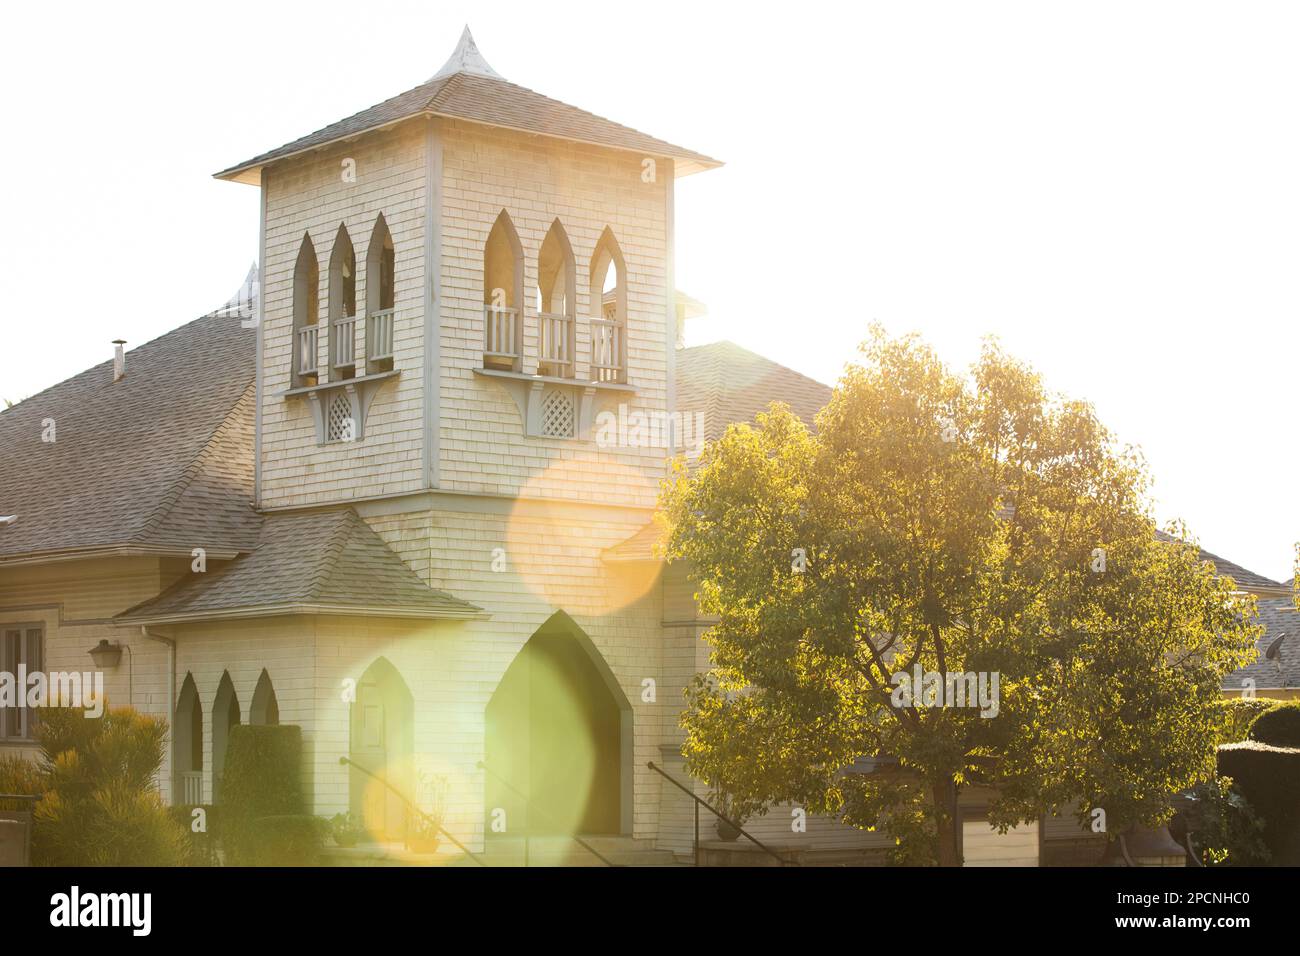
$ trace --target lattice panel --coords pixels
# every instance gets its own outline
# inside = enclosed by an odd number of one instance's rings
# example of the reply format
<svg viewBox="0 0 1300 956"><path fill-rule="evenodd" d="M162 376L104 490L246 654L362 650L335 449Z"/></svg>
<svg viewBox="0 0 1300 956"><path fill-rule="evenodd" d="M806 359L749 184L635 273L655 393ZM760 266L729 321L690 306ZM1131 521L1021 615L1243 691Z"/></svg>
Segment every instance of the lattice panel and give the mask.
<svg viewBox="0 0 1300 956"><path fill-rule="evenodd" d="M352 404L350 399L344 392L333 395L328 408L327 427L327 441L351 441L355 439L356 433L355 423L352 417Z"/></svg>
<svg viewBox="0 0 1300 956"><path fill-rule="evenodd" d="M546 437L570 438L574 437L576 416L574 403L570 395L560 390L552 390L545 396L542 406L541 434Z"/></svg>

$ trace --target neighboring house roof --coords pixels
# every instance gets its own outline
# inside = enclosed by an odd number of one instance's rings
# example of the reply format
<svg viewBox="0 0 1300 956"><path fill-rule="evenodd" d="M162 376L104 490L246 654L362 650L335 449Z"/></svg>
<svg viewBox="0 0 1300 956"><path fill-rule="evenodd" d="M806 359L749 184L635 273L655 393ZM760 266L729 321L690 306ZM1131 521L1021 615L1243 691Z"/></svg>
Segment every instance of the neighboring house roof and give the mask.
<svg viewBox="0 0 1300 956"><path fill-rule="evenodd" d="M458 47L445 67L423 84L333 124L215 174L219 178L258 184L260 168L275 161L420 115L442 116L656 156L677 159L680 175L720 166L721 162L648 135L506 81L485 64L466 28Z"/></svg>
<svg viewBox="0 0 1300 956"><path fill-rule="evenodd" d="M832 396L830 387L728 341L714 343L680 350L677 354L677 404L684 417L683 439L702 442L717 440L732 423L750 423L773 402L784 402L807 424L812 425L816 415ZM628 539L602 552L602 559L612 562L661 560L656 551L663 531L653 520ZM702 421L702 435L695 432L695 417L698 413Z"/></svg>
<svg viewBox="0 0 1300 956"><path fill-rule="evenodd" d="M125 378L114 383L111 359L44 391L0 414L0 515L16 515L14 522L0 526L0 560L28 560L107 551L184 552L200 547L215 555L245 551L255 544L260 520L253 511L254 330L242 327L239 317L204 316L127 353ZM54 442L43 441L47 423L52 423Z"/></svg>
<svg viewBox="0 0 1300 956"><path fill-rule="evenodd" d="M1292 598L1261 599L1257 603L1259 622L1265 626L1265 631L1256 644L1258 655L1257 660L1225 677L1221 686L1225 692L1241 692L1246 679L1254 680L1256 690L1300 689L1300 616ZM1273 659L1266 658L1270 648L1274 646Z"/></svg>
<svg viewBox="0 0 1300 956"><path fill-rule="evenodd" d="M657 551L663 531L657 522L652 521L626 540L602 551L602 559L608 562L657 561L662 557Z"/></svg>
<svg viewBox="0 0 1300 956"><path fill-rule="evenodd" d="M134 607L115 618L120 623L160 624L221 618L260 617L283 614L363 614L367 616L461 619L483 617L481 608L429 587L395 554L352 508L338 510L267 515L256 549L222 567L202 573L192 573L159 596Z"/></svg>
<svg viewBox="0 0 1300 956"><path fill-rule="evenodd" d="M1218 575L1232 578L1235 584L1243 591L1256 594L1262 597L1280 597L1289 596L1291 592L1291 585L1274 581L1210 552L1200 549L1199 559L1212 563ZM1172 542L1178 540L1164 531L1156 531L1157 538L1163 541Z"/></svg>
<svg viewBox="0 0 1300 956"><path fill-rule="evenodd" d="M704 442L720 438L729 424L751 422L773 402L783 402L810 427L817 413L830 399L832 391L830 387L728 341L681 349L677 355L677 404L683 415L703 414Z"/></svg>

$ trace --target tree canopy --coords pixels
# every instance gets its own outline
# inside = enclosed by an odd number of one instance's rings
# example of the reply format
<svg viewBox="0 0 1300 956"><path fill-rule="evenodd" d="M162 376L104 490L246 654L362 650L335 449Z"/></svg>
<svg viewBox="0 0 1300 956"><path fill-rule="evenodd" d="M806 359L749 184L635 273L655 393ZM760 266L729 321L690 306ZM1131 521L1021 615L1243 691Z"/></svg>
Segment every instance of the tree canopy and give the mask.
<svg viewBox="0 0 1300 956"><path fill-rule="evenodd" d="M1138 452L1118 447L1089 404L1049 394L1039 376L989 342L968 375L953 374L917 337L892 339L876 328L811 430L781 404L707 446L692 468L679 460L664 492L669 558L689 561L703 613L718 617L708 633L714 667L688 690L686 758L691 772L725 790L747 815L784 801L895 835L901 861L959 863L954 825L957 787L995 787L990 821L1006 827L1078 801L1080 819L1101 807L1109 830L1166 820L1172 794L1212 775L1220 679L1248 660L1257 636L1253 603L1205 563L1181 526L1159 540L1151 514L1146 467ZM899 674L983 674L991 706L960 706ZM864 773L864 757L889 757Z"/></svg>

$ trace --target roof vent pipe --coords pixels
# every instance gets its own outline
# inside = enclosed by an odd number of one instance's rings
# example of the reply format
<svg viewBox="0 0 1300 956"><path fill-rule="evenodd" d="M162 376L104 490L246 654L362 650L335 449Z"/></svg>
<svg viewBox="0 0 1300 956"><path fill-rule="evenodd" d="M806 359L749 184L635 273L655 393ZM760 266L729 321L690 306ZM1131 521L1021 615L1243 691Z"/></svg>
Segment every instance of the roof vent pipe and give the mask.
<svg viewBox="0 0 1300 956"><path fill-rule="evenodd" d="M124 350L125 340L113 340L115 348L114 353L114 360L113 381L116 382L121 380L125 375L125 354Z"/></svg>

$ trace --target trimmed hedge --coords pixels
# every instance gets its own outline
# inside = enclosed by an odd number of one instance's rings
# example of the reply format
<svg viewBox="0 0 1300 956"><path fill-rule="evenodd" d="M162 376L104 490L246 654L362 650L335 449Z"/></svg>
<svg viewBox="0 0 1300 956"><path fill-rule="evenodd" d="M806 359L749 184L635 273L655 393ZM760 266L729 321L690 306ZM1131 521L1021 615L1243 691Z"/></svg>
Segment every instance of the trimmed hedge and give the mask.
<svg viewBox="0 0 1300 956"><path fill-rule="evenodd" d="M220 835L217 810L214 806L178 805L169 806L169 814L186 832L184 865L205 867L219 865L216 850ZM206 829L202 832L195 832L194 828L195 820L193 811L201 808L204 812Z"/></svg>
<svg viewBox="0 0 1300 956"><path fill-rule="evenodd" d="M1264 837L1276 865L1300 865L1300 748L1282 748L1254 741L1248 741L1220 746L1217 751L1218 774L1232 778L1236 788L1265 821Z"/></svg>
<svg viewBox="0 0 1300 956"><path fill-rule="evenodd" d="M1216 702L1219 711L1216 736L1219 744L1235 743L1248 739L1248 733L1251 726L1261 715L1280 706L1282 702L1276 699L1255 697L1251 698L1234 697L1220 700Z"/></svg>
<svg viewBox="0 0 1300 956"><path fill-rule="evenodd" d="M261 817L251 821L249 832L251 838L244 864L254 866L318 866L328 823L315 816L302 814Z"/></svg>
<svg viewBox="0 0 1300 956"><path fill-rule="evenodd" d="M228 862L237 865L276 865L280 853L298 856L296 837L275 840L272 827L260 822L267 818L295 818L305 815L301 770L302 758L301 728L294 725L238 725L231 728L220 795L222 845ZM290 827L295 835L302 829Z"/></svg>
<svg viewBox="0 0 1300 956"><path fill-rule="evenodd" d="M1273 708L1262 713L1254 720L1249 729L1248 739L1278 747L1293 748L1300 748L1300 703L1287 703Z"/></svg>

